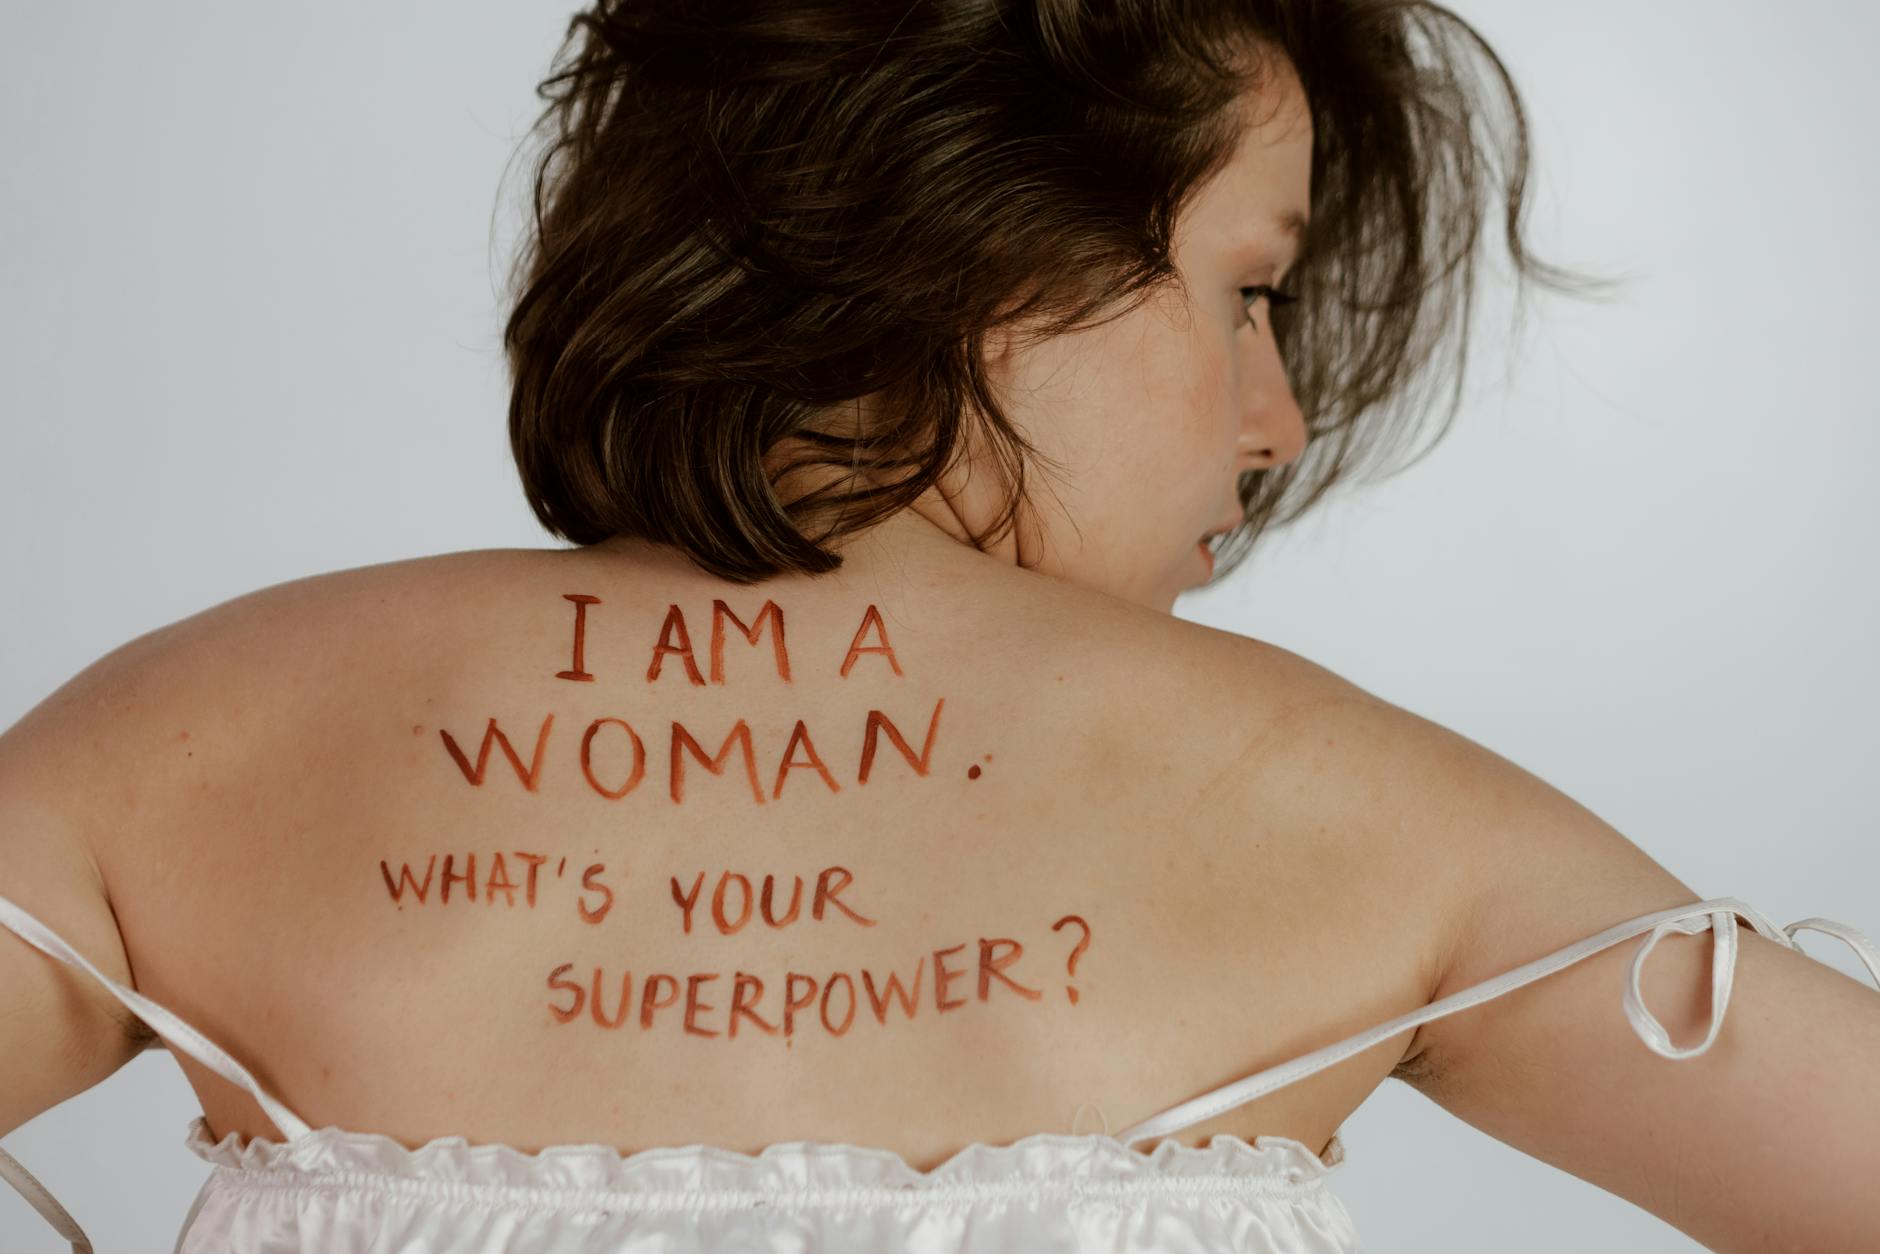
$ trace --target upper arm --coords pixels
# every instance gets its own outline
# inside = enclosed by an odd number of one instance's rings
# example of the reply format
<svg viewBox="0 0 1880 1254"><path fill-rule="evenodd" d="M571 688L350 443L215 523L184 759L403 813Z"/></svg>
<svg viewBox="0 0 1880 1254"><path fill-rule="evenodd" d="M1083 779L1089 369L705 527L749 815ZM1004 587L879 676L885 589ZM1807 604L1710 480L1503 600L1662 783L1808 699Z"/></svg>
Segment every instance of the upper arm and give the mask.
<svg viewBox="0 0 1880 1254"><path fill-rule="evenodd" d="M1873 1074L1880 1059L1880 993L1825 964L1743 927L1725 1020L1708 1052L1676 1061L1654 1053L1637 1037L1619 1006L1636 942L1618 945L1492 1002L1455 1015L1427 1050L1430 1066L1416 1087L1444 1108L1494 1137L1633 1202L1722 1254L1770 1251L1880 1249L1880 1209L1870 1191L1880 1096ZM1711 935L1672 933L1654 947L1640 981L1646 1005L1681 1049L1702 1042L1709 1020ZM1515 965L1541 947L1507 944L1506 959ZM1576 911L1577 926L1598 931L1600 921Z"/></svg>
<svg viewBox="0 0 1880 1254"><path fill-rule="evenodd" d="M91 665L0 735L0 892L66 940L106 975L131 987L136 983L92 842L137 793L136 758L123 758L126 708L135 706L135 676L154 642L141 638ZM0 928L0 1077L0 1133L9 1131L103 1079L157 1040L149 1029L95 980Z"/></svg>
<svg viewBox="0 0 1880 1254"><path fill-rule="evenodd" d="M1880 1210L1870 1194L1874 1136L1880 1127L1880 992L1743 925L1727 1014L1709 1051L1689 1059L1666 1059L1641 1041L1623 1010L1630 964L1643 938L1617 944L1501 996L1421 1026L1398 1074L1445 1109L1501 1141L1619 1195L1720 1252L1880 1249ZM1376 845L1395 840L1424 853L1400 889L1423 899L1438 923L1428 942L1439 973L1431 1000L1438 1000L1634 917L1704 899L1584 806L1480 745L1325 675L1306 687L1324 695L1293 720L1288 753L1310 753L1318 823ZM1646 1004L1680 1049L1702 1041L1710 1021L1712 936L1667 933L1653 949L1639 980Z"/></svg>
<svg viewBox="0 0 1880 1254"><path fill-rule="evenodd" d="M254 818L262 804L288 809L323 786L305 766L310 744L330 753L338 737L309 732L353 718L361 685L344 681L396 665L410 672L430 663L422 637L399 655L361 624L377 622L392 594L417 622L459 589L449 580L418 581L410 564L386 564L265 587L145 634L111 651L72 678L0 735L0 892L61 936L106 976L141 992L136 966L144 936L166 942L164 954L143 954L148 976L169 991L192 980L190 961L214 945L178 931L219 906L239 867L267 857ZM98 982L0 928L0 1134L101 1081L159 1038ZM195 909L175 906L179 890Z"/></svg>

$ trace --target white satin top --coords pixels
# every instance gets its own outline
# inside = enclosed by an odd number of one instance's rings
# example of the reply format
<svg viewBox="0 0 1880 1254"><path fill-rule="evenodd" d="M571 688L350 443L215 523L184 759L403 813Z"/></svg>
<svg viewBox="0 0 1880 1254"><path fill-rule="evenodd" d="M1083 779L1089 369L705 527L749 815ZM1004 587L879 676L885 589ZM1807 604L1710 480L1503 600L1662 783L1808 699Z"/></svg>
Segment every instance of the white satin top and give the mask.
<svg viewBox="0 0 1880 1254"><path fill-rule="evenodd" d="M185 1144L213 1167L184 1223L176 1254L379 1254L420 1250L430 1254L702 1254L707 1251L941 1254L947 1252L1051 1254L1101 1250L1122 1254L1361 1254L1352 1219L1329 1183L1345 1156L1335 1133L1323 1158L1291 1137L1217 1135L1201 1148L1163 1139L1147 1154L1131 1147L1214 1117L1409 1030L1504 994L1634 936L1645 935L1632 961L1622 1007L1644 1044L1667 1059L1695 1058L1714 1042L1730 997L1741 916L1761 935L1800 952L1794 933L1814 929L1849 943L1880 987L1880 947L1852 928L1817 916L1780 928L1740 899L1718 898L1636 917L1376 1027L1190 1099L1114 1135L1039 1132L1005 1145L974 1143L926 1173L886 1149L827 1142L783 1141L752 1155L697 1143L628 1153L597 1144L551 1146L534 1154L450 1135L412 1149L382 1134L308 1125L223 1050L168 1010L107 976L30 914L0 896L0 924L49 955L94 977L165 1041L253 1094L284 1139L211 1138L204 1118L192 1120ZM1661 936L1707 930L1714 934L1710 1027L1702 1043L1680 1050L1643 1003L1639 974ZM0 1150L0 1171L80 1254L92 1246L64 1208L17 1162Z"/></svg>

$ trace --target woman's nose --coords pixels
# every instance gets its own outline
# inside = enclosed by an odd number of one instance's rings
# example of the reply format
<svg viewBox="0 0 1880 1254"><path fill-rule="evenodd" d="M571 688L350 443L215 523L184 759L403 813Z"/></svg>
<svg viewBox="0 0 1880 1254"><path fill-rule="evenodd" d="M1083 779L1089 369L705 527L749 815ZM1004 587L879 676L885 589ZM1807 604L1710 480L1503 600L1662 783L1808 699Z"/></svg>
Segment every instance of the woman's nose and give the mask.
<svg viewBox="0 0 1880 1254"><path fill-rule="evenodd" d="M1238 444L1243 457L1242 469L1262 469L1282 466L1295 460L1303 453L1309 438L1302 411L1294 394L1275 345L1269 335L1263 339L1260 365L1252 373L1243 402L1242 428Z"/></svg>

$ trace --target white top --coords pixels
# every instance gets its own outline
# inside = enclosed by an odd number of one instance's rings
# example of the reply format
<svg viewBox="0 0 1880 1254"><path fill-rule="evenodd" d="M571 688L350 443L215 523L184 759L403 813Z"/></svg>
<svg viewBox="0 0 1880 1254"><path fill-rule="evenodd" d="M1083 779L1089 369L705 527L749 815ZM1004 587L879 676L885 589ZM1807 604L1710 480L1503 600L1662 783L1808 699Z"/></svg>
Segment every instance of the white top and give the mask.
<svg viewBox="0 0 1880 1254"><path fill-rule="evenodd" d="M621 1153L604 1145L558 1145L533 1153L451 1135L411 1149L384 1135L308 1125L219 1047L165 1008L107 977L37 919L0 896L0 924L47 954L95 977L168 1043L253 1094L285 1139L210 1138L204 1118L192 1120L185 1144L213 1167L182 1227L176 1254L429 1251L433 1254L687 1254L722 1251L1042 1254L1100 1249L1122 1254L1362 1254L1349 1212L1327 1182L1344 1160L1344 1145L1334 1134L1323 1159L1296 1139L1218 1134L1198 1149L1165 1139L1146 1154L1130 1147L1214 1117L1418 1026L1497 997L1634 936L1646 935L1632 962L1622 1006L1646 1046L1672 1060L1702 1055L1717 1037L1730 996L1740 915L1761 935L1803 953L1793 934L1811 928L1847 942L1880 987L1880 947L1848 926L1815 916L1780 928L1740 899L1718 898L1641 915L1367 1031L1198 1096L1115 1134L1034 1133L1008 1145L973 1143L931 1171L920 1172L891 1150L838 1143L784 1141L752 1155L700 1144ZM1680 1051L1644 1005L1639 981L1645 960L1662 935L1708 930L1714 934L1710 1028L1702 1043ZM23 1167L0 1150L0 1171L80 1254L93 1248L75 1221Z"/></svg>

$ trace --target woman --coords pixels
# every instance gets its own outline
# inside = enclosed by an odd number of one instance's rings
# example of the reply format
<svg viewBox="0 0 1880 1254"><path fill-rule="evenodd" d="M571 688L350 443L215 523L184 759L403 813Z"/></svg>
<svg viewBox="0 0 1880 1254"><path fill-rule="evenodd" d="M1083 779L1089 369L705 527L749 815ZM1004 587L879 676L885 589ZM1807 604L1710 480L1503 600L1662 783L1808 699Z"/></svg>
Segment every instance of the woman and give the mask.
<svg viewBox="0 0 1880 1254"><path fill-rule="evenodd" d="M184 1248L748 1248L757 1241L836 1248L1051 1248L1123 1234L1144 1248L1357 1249L1349 1219L1325 1185L1343 1120L1392 1075L1494 1135L1634 1201L1716 1249L1760 1249L1771 1224L1802 1248L1863 1248L1880 1226L1855 1184L1880 997L1801 953L1747 902L1706 900L1581 806L1495 755L1282 649L1171 618L1173 599L1304 505L1370 449L1466 298L1481 192L1469 132L1444 110L1467 100L1469 32L1432 5L1314 4L878 11L867 5L652 14L613 4L581 16L551 100L540 214L509 325L514 451L532 506L570 551L482 551L349 571L262 590L132 642L70 682L0 741L10 927L31 943L1 950L7 1129L104 1077L162 1034L204 1103L191 1145L216 1164ZM1524 160L1516 129L1507 242L1533 275L1515 230Z"/></svg>

